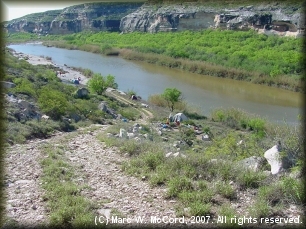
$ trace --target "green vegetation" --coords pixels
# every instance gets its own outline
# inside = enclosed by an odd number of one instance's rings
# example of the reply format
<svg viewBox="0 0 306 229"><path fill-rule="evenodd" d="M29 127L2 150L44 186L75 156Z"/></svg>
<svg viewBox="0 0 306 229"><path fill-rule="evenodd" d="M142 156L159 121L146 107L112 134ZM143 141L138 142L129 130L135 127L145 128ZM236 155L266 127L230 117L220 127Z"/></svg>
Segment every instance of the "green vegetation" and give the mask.
<svg viewBox="0 0 306 229"><path fill-rule="evenodd" d="M47 157L40 162L43 168L42 187L47 191L43 198L48 201L47 204L50 217L49 226L53 227L70 228L88 228L94 224L94 217L93 212L94 206L79 193L89 187L83 186L79 186L72 181L75 180L74 168L67 163L63 155L64 152L62 147L53 147L47 144L43 149Z"/></svg>
<svg viewBox="0 0 306 229"><path fill-rule="evenodd" d="M119 110L126 112L126 108L121 108L121 103L104 95L99 95L92 93L86 98L78 98L76 95L77 87L71 84L63 84L56 75L57 68L50 65L44 66L42 65L34 66L23 60L18 60L16 57L12 56L10 52L6 52L4 66L5 73L4 80L16 83L16 88L11 88L6 91L19 99L28 101L37 106L39 113L48 115L50 118L47 120L37 117L33 119L20 116L20 110L17 105L10 103L6 110L6 115L8 122L6 125L6 141L11 144L18 143L23 143L27 140L34 138L45 138L50 136L56 131L68 131L75 130L78 126L87 125L91 123L105 123L107 119L112 117L101 110L97 107L101 101L107 102L110 107L115 110ZM104 78L107 85L115 85L114 77L110 75ZM89 75L94 73L85 70Z"/></svg>
<svg viewBox="0 0 306 229"><path fill-rule="evenodd" d="M96 72L88 82L87 84L89 89L93 92L99 94L97 95L101 95L108 87L117 88L117 86L115 83L115 77L111 75L106 75L108 76L104 77L100 74Z"/></svg>
<svg viewBox="0 0 306 229"><path fill-rule="evenodd" d="M174 105L182 100L182 92L175 88L166 88L161 96L166 100L168 107L172 113L173 109L174 111Z"/></svg>

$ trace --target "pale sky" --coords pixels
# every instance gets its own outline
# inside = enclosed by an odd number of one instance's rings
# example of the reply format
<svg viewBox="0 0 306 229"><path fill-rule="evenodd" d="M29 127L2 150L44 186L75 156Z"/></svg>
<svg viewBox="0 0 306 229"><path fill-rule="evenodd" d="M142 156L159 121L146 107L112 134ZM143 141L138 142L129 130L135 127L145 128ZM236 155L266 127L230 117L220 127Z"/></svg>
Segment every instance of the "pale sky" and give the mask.
<svg viewBox="0 0 306 229"><path fill-rule="evenodd" d="M87 0L61 1L52 1L48 0L42 1L33 1L26 0L22 1L12 0L0 0L1 2L1 10L2 8L1 17L1 21L6 21L10 20L24 16L28 14L47 11L50 10L62 9L69 6L81 4L87 2L104 2L102 1L112 2L112 0ZM129 0L117 0L113 2L126 2Z"/></svg>

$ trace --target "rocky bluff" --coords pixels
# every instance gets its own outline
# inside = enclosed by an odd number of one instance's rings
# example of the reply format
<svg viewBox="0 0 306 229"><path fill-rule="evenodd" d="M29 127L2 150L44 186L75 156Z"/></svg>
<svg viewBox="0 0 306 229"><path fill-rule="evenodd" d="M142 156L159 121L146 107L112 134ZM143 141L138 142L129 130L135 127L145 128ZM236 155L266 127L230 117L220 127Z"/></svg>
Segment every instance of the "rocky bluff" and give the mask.
<svg viewBox="0 0 306 229"><path fill-rule="evenodd" d="M224 6L223 8L219 7L212 7L205 4L187 2L179 4L162 5L153 7L149 4L145 4L134 12L122 18L120 25L120 31L125 32L141 31L144 32L176 31L191 30L197 30L211 28L215 28L239 30L248 30L252 28L262 33L270 34L298 36L303 34L305 29L305 23L304 16L302 12L302 4L288 5L276 3L271 3L267 4L261 3L254 5L234 7Z"/></svg>
<svg viewBox="0 0 306 229"><path fill-rule="evenodd" d="M93 31L119 31L119 29L121 18L136 10L143 5L143 2L128 2L126 3L103 2L99 3L86 3L65 8L61 10L48 11L41 13L30 14L20 18L9 21L4 23L4 29L8 32L29 32L43 34L67 34L79 32L86 30Z"/></svg>
<svg viewBox="0 0 306 229"><path fill-rule="evenodd" d="M305 26L305 21L301 3L289 4L281 4L276 2L268 3L259 3L255 5L233 6L226 5L223 7L210 6L204 3L190 2L171 4L157 4L136 2L122 3L88 3L65 8L61 11L48 11L44 13L33 14L8 22L4 26L8 32L33 32L45 34L66 34L78 32L85 30L96 31L120 31L125 33L137 31L154 33L161 32L191 30L198 30L210 28L215 28L239 30L245 30L254 29L261 33L270 34L275 34L285 36L300 36L304 34Z"/></svg>

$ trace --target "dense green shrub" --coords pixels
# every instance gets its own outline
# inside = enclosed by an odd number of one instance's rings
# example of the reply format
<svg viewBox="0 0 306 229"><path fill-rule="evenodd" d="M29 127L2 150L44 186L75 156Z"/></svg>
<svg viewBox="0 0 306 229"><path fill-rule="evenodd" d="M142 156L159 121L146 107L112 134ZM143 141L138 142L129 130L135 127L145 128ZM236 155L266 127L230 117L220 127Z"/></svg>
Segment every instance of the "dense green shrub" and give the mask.
<svg viewBox="0 0 306 229"><path fill-rule="evenodd" d="M50 37L47 39L58 39L69 40L70 44L99 44L103 53L113 47L134 49L140 52L162 54L177 58L187 58L193 60L205 61L217 64L221 64L227 67L232 67L244 69L248 71L260 72L274 77L281 74L297 74L301 73L300 61L302 56L301 48L303 40L285 37L269 36L258 34L254 31L245 31L219 30L217 31L208 29L201 31L186 31L174 33L159 33L155 34L141 33L136 32L122 35L115 33L104 32L92 33L85 32L61 37Z"/></svg>
<svg viewBox="0 0 306 229"><path fill-rule="evenodd" d="M168 107L172 113L173 109L174 111L174 105L182 100L182 92L180 91L176 88L166 88L161 96L166 100Z"/></svg>
<svg viewBox="0 0 306 229"><path fill-rule="evenodd" d="M61 116L65 114L69 106L66 95L59 91L50 89L48 88L42 88L39 92L38 104L39 104L40 109L44 112L49 116L56 120L58 120Z"/></svg>
<svg viewBox="0 0 306 229"><path fill-rule="evenodd" d="M87 84L89 88L91 91L100 95L109 87L117 88L117 86L115 82L115 77L111 75L107 75L106 77L103 76L99 73L95 73L92 77L88 82Z"/></svg>

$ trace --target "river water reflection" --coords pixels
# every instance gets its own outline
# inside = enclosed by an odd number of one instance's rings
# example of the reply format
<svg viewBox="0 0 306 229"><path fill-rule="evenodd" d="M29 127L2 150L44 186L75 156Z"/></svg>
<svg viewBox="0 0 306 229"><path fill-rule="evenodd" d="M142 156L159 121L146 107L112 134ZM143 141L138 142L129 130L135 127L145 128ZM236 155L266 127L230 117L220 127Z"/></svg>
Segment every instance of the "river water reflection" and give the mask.
<svg viewBox="0 0 306 229"><path fill-rule="evenodd" d="M46 47L40 44L18 44L8 46L18 52L40 56L42 55L52 57L52 61L61 66L65 64L69 66L87 68L104 75L114 75L119 86L119 89L124 91L133 90L144 99L147 99L149 95L162 93L166 87L175 87L182 91L184 97L187 102L200 109L204 115L209 115L213 109L222 107L227 109L232 107L242 109L248 112L257 114L274 122L283 122L284 120L288 123L293 124L298 124L298 115L302 113L303 99L303 94L261 85L256 85L246 82L201 75L187 72L181 70L168 68L142 62L130 61L125 60L119 57L107 57L100 55L77 50L69 50L52 47Z"/></svg>

